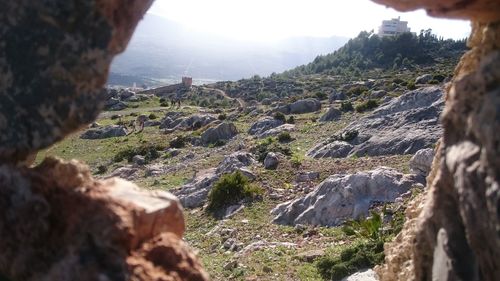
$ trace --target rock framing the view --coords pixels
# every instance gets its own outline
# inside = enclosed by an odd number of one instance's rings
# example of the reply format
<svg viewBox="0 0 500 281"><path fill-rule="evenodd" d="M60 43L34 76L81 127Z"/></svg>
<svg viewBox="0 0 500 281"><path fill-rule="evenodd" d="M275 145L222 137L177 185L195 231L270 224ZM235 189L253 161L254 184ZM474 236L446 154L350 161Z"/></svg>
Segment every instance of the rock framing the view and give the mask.
<svg viewBox="0 0 500 281"><path fill-rule="evenodd" d="M386 264L377 268L378 275L385 280L497 280L500 275L500 238L498 234L500 227L500 215L498 211L500 196L500 134L500 41L500 3L496 1L481 0L477 1L462 1L452 0L434 1L418 0L408 1L386 0L373 0L377 2L392 6L400 10L426 9L430 15L457 18L467 18L472 20L472 31L468 44L471 50L463 56L455 71L455 75L447 92L446 103L442 121L444 131L441 144L438 149L428 181L429 189L424 206L417 204L410 205L407 211L408 221L394 243L385 246ZM399 248L396 243L401 245L401 241L411 242Z"/></svg>
<svg viewBox="0 0 500 281"><path fill-rule="evenodd" d="M185 227L182 208L177 198L166 192L154 192L142 190L130 182L118 179L94 180L87 166L75 160L67 162L54 158L47 158L35 168L24 167L23 159L34 159L33 155L94 121L108 97L102 88L107 79L109 66L113 57L124 50L137 24L153 1L149 0L37 1L2 1L2 12L0 16L0 233L0 279L19 280L209 280L196 256L182 239Z"/></svg>

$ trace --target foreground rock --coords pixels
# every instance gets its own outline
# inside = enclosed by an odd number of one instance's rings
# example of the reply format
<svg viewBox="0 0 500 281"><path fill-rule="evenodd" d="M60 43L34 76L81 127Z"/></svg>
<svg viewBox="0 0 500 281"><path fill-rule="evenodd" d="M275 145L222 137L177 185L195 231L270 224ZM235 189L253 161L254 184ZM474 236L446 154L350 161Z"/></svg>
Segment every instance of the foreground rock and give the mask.
<svg viewBox="0 0 500 281"><path fill-rule="evenodd" d="M428 87L409 92L392 100L369 115L352 123L334 137L315 146L308 152L308 156L315 158L328 157L338 158L355 155L360 156L367 156L412 154L421 149L431 147L435 144L442 134L442 129L438 121L443 108L444 103L442 90L438 87ZM344 132L355 132L352 138L341 137Z"/></svg>
<svg viewBox="0 0 500 281"><path fill-rule="evenodd" d="M126 136L127 134L127 130L124 126L114 125L111 125L100 128L95 128L89 129L80 136L81 139L103 139L115 137Z"/></svg>
<svg viewBox="0 0 500 281"><path fill-rule="evenodd" d="M499 148L500 138L500 63L500 2L485 0L461 2L453 0L430 1L416 0L403 1L397 0L376 0L401 10L412 10L423 7L433 15L438 16L471 19L472 32L468 42L469 51L463 56L454 72L455 74L447 93L446 106L442 119L444 131L442 141L438 146L430 174L428 178L430 184L425 203L408 207L407 214L408 219L419 217L411 223L405 223L400 237L393 243L385 246L386 262L376 271L383 280L482 280L495 281L500 275L500 238L499 234L500 224L499 204L500 200L500 152Z"/></svg>
<svg viewBox="0 0 500 281"><path fill-rule="evenodd" d="M46 159L41 165L33 169L15 167L7 165L0 165L0 196L4 203L0 205L0 246L2 250L0 257L0 272L11 280L128 280L154 280L153 275L179 279L163 279L166 280L209 280L200 264L181 238L185 228L181 206L176 198L169 193L160 191L152 192L142 190L133 184L116 178L100 181L93 180L87 167L76 161L64 162L54 159Z"/></svg>
<svg viewBox="0 0 500 281"><path fill-rule="evenodd" d="M238 134L238 132L236 126L232 123L224 122L212 128L207 129L206 131L202 133L201 138L202 143L206 145L210 144L214 144L221 141L226 141L231 139Z"/></svg>
<svg viewBox="0 0 500 281"><path fill-rule="evenodd" d="M250 153L244 152L236 152L227 156L226 156L222 162L217 166L219 167L200 171L191 181L174 192L174 193L179 199L183 207L188 208L194 208L202 206L205 202L213 184L223 175L226 174L231 173L237 170L241 171L243 174L251 179L255 178L252 172L245 168L255 163L255 161Z"/></svg>
<svg viewBox="0 0 500 281"><path fill-rule="evenodd" d="M75 161L67 162L49 158L35 168L27 168L21 163L44 148L93 122L100 112L107 97L102 88L107 79L110 64L114 56L124 50L136 25L152 2L148 0L81 1L49 0L45 1L3 1L0 19L0 235L0 278L10 280L56 280L60 281L79 280L87 281L96 280L209 280L194 254L182 239L184 224L181 207L177 199L168 193L143 191L123 180L115 179L100 181L91 178L89 168Z"/></svg>
<svg viewBox="0 0 500 281"><path fill-rule="evenodd" d="M365 172L360 172L353 174L340 174L331 176L318 185L315 190L304 197L288 202L279 205L270 212L275 216L273 222L286 225L305 224L327 226L335 226L347 220L355 219L366 216L373 203L384 202L392 202L398 197L412 188L416 183L415 179L413 175L404 175L392 169L384 167L381 167L374 170Z"/></svg>

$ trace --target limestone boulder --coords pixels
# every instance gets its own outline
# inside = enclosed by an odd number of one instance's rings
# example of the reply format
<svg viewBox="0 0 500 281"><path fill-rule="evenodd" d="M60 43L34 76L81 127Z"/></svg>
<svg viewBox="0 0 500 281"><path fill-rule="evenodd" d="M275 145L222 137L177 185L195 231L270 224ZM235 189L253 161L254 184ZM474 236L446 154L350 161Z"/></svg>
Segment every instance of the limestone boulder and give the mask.
<svg viewBox="0 0 500 281"><path fill-rule="evenodd" d="M272 222L280 224L290 225L303 224L325 226L336 226L347 220L357 219L368 215L368 212L372 204L382 202L392 202L401 195L408 191L417 184L415 176L402 174L390 168L380 167L374 170L363 172L359 172L352 174L339 174L331 176L318 185L312 192L303 197L279 205L270 212L275 216Z"/></svg>
<svg viewBox="0 0 500 281"><path fill-rule="evenodd" d="M268 152L264 160L264 165L265 169L271 170L272 169L276 169L279 163L279 158L277 154L272 152Z"/></svg>
<svg viewBox="0 0 500 281"><path fill-rule="evenodd" d="M269 116L260 119L253 124L250 128L248 132L251 135L259 135L269 130L277 127L283 125L283 121L274 118Z"/></svg>
<svg viewBox="0 0 500 281"><path fill-rule="evenodd" d="M216 143L219 141L226 141L231 139L237 135L238 133L236 126L232 123L224 122L214 127L208 129L201 134L201 139L202 143L206 145Z"/></svg>
<svg viewBox="0 0 500 281"><path fill-rule="evenodd" d="M320 117L319 121L322 122L327 122L337 120L341 118L342 113L341 111L333 107L330 107L325 114Z"/></svg>
<svg viewBox="0 0 500 281"><path fill-rule="evenodd" d="M321 157L341 157L354 155L359 156L397 155L406 154L413 154L422 149L432 147L442 135L442 129L439 119L443 109L444 103L443 90L438 87L427 87L408 92L386 103L368 115L353 122L337 133L329 140L323 141L310 150L309 155L316 158ZM339 141L343 141L344 149L341 153L327 153L332 147L338 151ZM347 132L356 132L356 136L352 138L342 137ZM345 142L352 146L351 150L345 154L348 149Z"/></svg>
<svg viewBox="0 0 500 281"><path fill-rule="evenodd" d="M410 160L409 166L411 171L414 173L422 175L425 177L429 174L434 157L435 153L434 154L434 149L430 148L418 150Z"/></svg>
<svg viewBox="0 0 500 281"><path fill-rule="evenodd" d="M103 139L116 137L125 136L127 135L127 130L124 126L118 125L111 125L100 128L95 128L89 129L80 136L81 139Z"/></svg>
<svg viewBox="0 0 500 281"><path fill-rule="evenodd" d="M295 130L295 125L293 124L284 124L272 129L270 129L262 133L257 135L257 138L264 138L277 136L284 132L291 132Z"/></svg>

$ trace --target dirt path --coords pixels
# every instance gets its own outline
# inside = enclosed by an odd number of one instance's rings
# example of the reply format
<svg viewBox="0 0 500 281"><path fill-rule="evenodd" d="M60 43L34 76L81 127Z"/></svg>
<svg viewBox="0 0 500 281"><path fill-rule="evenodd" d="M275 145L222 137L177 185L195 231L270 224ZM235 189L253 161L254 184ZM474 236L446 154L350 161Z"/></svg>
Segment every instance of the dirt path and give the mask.
<svg viewBox="0 0 500 281"><path fill-rule="evenodd" d="M227 93L219 89L208 87L201 87L202 89L215 91L222 95L228 99L232 100L236 100L241 108L245 108L246 106L246 104L244 100L239 98L233 98L228 95L227 94Z"/></svg>

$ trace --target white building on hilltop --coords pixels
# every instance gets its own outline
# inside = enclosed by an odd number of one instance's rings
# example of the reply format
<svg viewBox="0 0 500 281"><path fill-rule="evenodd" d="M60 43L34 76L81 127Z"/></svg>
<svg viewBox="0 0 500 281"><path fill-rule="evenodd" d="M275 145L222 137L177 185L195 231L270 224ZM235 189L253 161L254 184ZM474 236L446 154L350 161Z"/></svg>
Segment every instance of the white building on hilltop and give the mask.
<svg viewBox="0 0 500 281"><path fill-rule="evenodd" d="M400 17L389 20L384 20L379 28L378 34L380 37L387 36L393 36L407 32L410 32L410 28L408 28L408 22L406 21L402 21L401 22Z"/></svg>

